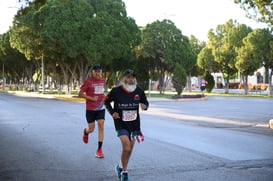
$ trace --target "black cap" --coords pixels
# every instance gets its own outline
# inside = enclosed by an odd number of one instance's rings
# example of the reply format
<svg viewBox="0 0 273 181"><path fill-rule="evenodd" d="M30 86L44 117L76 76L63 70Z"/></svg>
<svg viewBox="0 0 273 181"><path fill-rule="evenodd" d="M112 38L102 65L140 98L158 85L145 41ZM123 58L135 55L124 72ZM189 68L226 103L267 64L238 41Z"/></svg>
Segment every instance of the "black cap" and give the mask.
<svg viewBox="0 0 273 181"><path fill-rule="evenodd" d="M122 75L122 77L125 77L132 76L136 77L136 75L133 70L129 69L128 69L124 71Z"/></svg>
<svg viewBox="0 0 273 181"><path fill-rule="evenodd" d="M97 64L93 66L92 70L100 70L101 72L102 68L100 65Z"/></svg>

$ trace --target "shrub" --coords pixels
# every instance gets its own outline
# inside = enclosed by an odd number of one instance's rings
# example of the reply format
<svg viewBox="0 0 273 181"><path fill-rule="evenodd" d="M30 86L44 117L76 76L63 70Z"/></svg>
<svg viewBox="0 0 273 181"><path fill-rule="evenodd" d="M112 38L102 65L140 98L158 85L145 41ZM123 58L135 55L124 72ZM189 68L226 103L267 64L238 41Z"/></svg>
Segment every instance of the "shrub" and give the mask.
<svg viewBox="0 0 273 181"><path fill-rule="evenodd" d="M206 86L206 92L210 93L215 85L214 77L208 72L207 71L204 78L208 83Z"/></svg>
<svg viewBox="0 0 273 181"><path fill-rule="evenodd" d="M187 81L186 78L186 72L182 65L179 64L178 63L174 69L172 81L174 87L177 93L177 95L179 95L183 92L183 88L185 87Z"/></svg>

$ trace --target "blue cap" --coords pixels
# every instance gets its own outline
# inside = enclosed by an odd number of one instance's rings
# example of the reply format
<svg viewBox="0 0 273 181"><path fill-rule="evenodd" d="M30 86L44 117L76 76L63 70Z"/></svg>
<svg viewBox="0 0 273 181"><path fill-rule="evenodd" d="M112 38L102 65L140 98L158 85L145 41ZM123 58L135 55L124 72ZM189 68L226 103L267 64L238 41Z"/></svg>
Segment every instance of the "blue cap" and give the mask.
<svg viewBox="0 0 273 181"><path fill-rule="evenodd" d="M92 70L100 70L101 72L102 68L100 65L97 64L93 66Z"/></svg>

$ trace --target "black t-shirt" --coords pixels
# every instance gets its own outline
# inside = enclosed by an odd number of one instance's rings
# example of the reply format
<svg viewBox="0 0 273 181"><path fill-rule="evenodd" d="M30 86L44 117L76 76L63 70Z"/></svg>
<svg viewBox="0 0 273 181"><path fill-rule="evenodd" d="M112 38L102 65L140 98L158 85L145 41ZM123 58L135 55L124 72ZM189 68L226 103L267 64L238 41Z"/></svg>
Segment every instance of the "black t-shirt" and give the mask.
<svg viewBox="0 0 273 181"><path fill-rule="evenodd" d="M139 131L140 129L139 105L139 103L144 103L147 109L149 105L146 96L144 92L141 88L137 86L134 92L128 92L121 87L123 86L117 86L112 89L106 97L105 102L105 106L108 111L111 115L115 112L119 113L120 118L114 120L115 128L116 130L125 129L131 132L132 131ZM111 102L115 102L112 108Z"/></svg>

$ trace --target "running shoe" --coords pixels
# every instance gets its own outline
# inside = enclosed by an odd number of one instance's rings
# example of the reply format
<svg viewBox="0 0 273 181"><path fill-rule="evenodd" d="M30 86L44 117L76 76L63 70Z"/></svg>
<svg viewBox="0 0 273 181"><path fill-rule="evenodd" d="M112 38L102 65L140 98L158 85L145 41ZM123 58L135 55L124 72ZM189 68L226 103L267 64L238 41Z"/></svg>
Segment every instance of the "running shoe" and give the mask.
<svg viewBox="0 0 273 181"><path fill-rule="evenodd" d="M96 152L96 157L100 158L104 158L104 155L102 149L98 149Z"/></svg>
<svg viewBox="0 0 273 181"><path fill-rule="evenodd" d="M83 141L86 145L88 142L88 134L86 132L86 128L84 128L83 133Z"/></svg>
<svg viewBox="0 0 273 181"><path fill-rule="evenodd" d="M128 172L127 171L123 171L121 174L121 181L129 181L128 176Z"/></svg>
<svg viewBox="0 0 273 181"><path fill-rule="evenodd" d="M118 164L115 168L116 173L117 173L119 181L121 178L121 174L122 170L119 166Z"/></svg>

